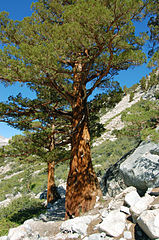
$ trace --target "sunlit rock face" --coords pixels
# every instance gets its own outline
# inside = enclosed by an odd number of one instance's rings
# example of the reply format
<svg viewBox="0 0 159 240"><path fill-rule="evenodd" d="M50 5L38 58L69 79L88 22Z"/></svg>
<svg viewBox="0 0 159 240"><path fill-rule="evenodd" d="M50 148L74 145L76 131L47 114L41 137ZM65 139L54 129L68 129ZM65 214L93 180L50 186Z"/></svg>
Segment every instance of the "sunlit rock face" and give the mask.
<svg viewBox="0 0 159 240"><path fill-rule="evenodd" d="M152 142L142 142L138 148L123 162L121 163L120 168L121 171L125 182L127 186L132 186L136 187L139 191L145 191L149 188L158 187L159 185L159 176L158 172L159 168L159 144L156 144Z"/></svg>

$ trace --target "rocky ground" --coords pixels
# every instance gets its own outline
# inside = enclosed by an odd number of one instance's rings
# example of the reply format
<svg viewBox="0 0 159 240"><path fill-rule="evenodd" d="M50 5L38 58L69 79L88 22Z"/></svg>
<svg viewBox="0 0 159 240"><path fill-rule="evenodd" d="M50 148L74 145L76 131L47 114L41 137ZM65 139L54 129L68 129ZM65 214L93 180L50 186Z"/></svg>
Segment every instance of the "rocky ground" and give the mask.
<svg viewBox="0 0 159 240"><path fill-rule="evenodd" d="M131 239L144 240L155 239L159 238L159 188L152 189L142 197L139 196L135 187L128 187L114 198L109 198L103 197L102 199L98 199L93 210L82 216L70 220L64 221L64 198L61 199L47 209L46 213L35 219L31 219L24 222L24 224L16 228L10 229L8 236L1 237L0 240L30 240L28 239L37 240L68 240L72 239L95 240L112 240L116 239L123 240Z"/></svg>
<svg viewBox="0 0 159 240"><path fill-rule="evenodd" d="M113 141L116 140L116 136L114 136L112 135L112 131L115 129L119 130L123 128L124 126L123 122L121 120L121 113L126 109L130 107L136 103L144 96L144 92L139 88L135 94L133 99L134 100L130 102L130 94L128 94L122 98L122 99L116 106L101 117L100 122L105 125L105 128L106 130L98 140L93 143L93 146L97 146L106 140L108 140L108 139Z"/></svg>

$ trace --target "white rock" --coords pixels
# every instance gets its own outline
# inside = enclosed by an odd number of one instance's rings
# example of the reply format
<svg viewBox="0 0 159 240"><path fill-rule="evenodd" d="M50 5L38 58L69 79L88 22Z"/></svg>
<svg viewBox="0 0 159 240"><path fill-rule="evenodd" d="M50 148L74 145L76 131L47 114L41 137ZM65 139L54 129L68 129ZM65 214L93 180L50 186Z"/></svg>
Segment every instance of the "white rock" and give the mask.
<svg viewBox="0 0 159 240"><path fill-rule="evenodd" d="M99 207L100 205L100 201L99 203L100 197L98 196L96 196L96 203L94 207L95 208ZM100 181L99 180L99 182L100 182Z"/></svg>
<svg viewBox="0 0 159 240"><path fill-rule="evenodd" d="M96 196L96 201L97 203L100 199L100 197L98 196Z"/></svg>
<svg viewBox="0 0 159 240"><path fill-rule="evenodd" d="M152 142L142 142L131 155L126 158L126 160L121 163L120 167L120 171L123 176L125 184L129 186L134 186L139 190L143 192L144 192L148 189L146 188L151 188L158 187L159 185L159 176L158 174L159 164L158 160L159 158L158 154L159 150L159 144L156 144Z"/></svg>
<svg viewBox="0 0 159 240"><path fill-rule="evenodd" d="M101 210L100 211L101 215L104 219L105 218L107 217L109 213L107 209L103 209Z"/></svg>
<svg viewBox="0 0 159 240"><path fill-rule="evenodd" d="M135 189L134 191L132 191L126 194L125 197L125 203L129 206L131 207L132 206L141 199L141 198Z"/></svg>
<svg viewBox="0 0 159 240"><path fill-rule="evenodd" d="M48 238L48 237L37 237L37 239L36 240L54 240L54 238ZM32 239L33 240L33 239ZM35 239L34 239L35 240Z"/></svg>
<svg viewBox="0 0 159 240"><path fill-rule="evenodd" d="M127 194L133 191L136 191L136 188L132 186L131 186L129 187L128 187L122 191L122 192L115 196L115 199L123 199L121 198L125 199L126 194Z"/></svg>
<svg viewBox="0 0 159 240"><path fill-rule="evenodd" d="M13 198L15 196L12 194L5 194L5 198L7 199L8 198Z"/></svg>
<svg viewBox="0 0 159 240"><path fill-rule="evenodd" d="M0 207L5 207L11 203L11 199L6 199L0 202Z"/></svg>
<svg viewBox="0 0 159 240"><path fill-rule="evenodd" d="M8 240L8 237L6 236L2 236L1 238L0 236L0 240Z"/></svg>
<svg viewBox="0 0 159 240"><path fill-rule="evenodd" d="M63 233L67 232L68 233L76 233L84 235L88 234L87 233L88 224L93 220L99 217L99 214L95 215L91 215L79 217L73 218L75 219L70 219L62 223L61 227L60 228Z"/></svg>
<svg viewBox="0 0 159 240"><path fill-rule="evenodd" d="M130 211L132 215L134 221L135 223L138 216L139 218L139 216L143 211L147 210L150 204L154 201L154 197L149 195L150 194L146 194L144 197L140 198L140 200L135 203L130 209Z"/></svg>
<svg viewBox="0 0 159 240"><path fill-rule="evenodd" d="M78 238L79 236L79 234L75 233L74 234L70 233L65 233L67 234L63 233L57 233L59 234L55 235L53 239L55 240L59 240L64 239L62 240L67 239L73 239L73 240Z"/></svg>
<svg viewBox="0 0 159 240"><path fill-rule="evenodd" d="M128 223L126 227L128 231L129 229L130 231L130 228L134 225L131 223L132 222Z"/></svg>
<svg viewBox="0 0 159 240"><path fill-rule="evenodd" d="M27 239L32 236L31 230L25 226L24 225L20 225L20 226L16 228L12 228L9 230L8 237L9 240L18 240Z"/></svg>
<svg viewBox="0 0 159 240"><path fill-rule="evenodd" d="M104 218L102 223L98 225L98 228L103 231L107 233L109 235L113 237L117 237L124 231L126 222L126 215L118 210L113 210L115 211L111 211L106 218Z"/></svg>
<svg viewBox="0 0 159 240"><path fill-rule="evenodd" d="M51 238L54 234L55 235L60 232L60 226L61 224L56 221L50 221L44 222L40 220L36 219L30 219L26 221L25 221L23 225L28 229L31 229L32 233L36 233L35 232L39 234L41 238L47 237L51 240L50 236Z"/></svg>
<svg viewBox="0 0 159 240"><path fill-rule="evenodd" d="M159 209L154 209L156 210L149 210L145 211L141 214L137 220L137 222L141 228L150 238L151 239L155 239L159 238Z"/></svg>
<svg viewBox="0 0 159 240"><path fill-rule="evenodd" d="M120 211L125 213L129 215L130 215L130 212L128 207L122 206L120 207Z"/></svg>
<svg viewBox="0 0 159 240"><path fill-rule="evenodd" d="M124 238L127 239L132 239L132 235L130 231L124 231Z"/></svg>
<svg viewBox="0 0 159 240"><path fill-rule="evenodd" d="M96 203L94 206L94 208L96 208L100 207L100 203Z"/></svg>
<svg viewBox="0 0 159 240"><path fill-rule="evenodd" d="M111 210L116 210L120 209L121 205L122 207L124 203L123 199L115 199L111 200L111 201L108 206L108 209Z"/></svg>
<svg viewBox="0 0 159 240"><path fill-rule="evenodd" d="M106 233L102 232L104 233L97 233L90 235L89 236L84 238L83 240L102 240L106 239L105 236L106 238Z"/></svg>

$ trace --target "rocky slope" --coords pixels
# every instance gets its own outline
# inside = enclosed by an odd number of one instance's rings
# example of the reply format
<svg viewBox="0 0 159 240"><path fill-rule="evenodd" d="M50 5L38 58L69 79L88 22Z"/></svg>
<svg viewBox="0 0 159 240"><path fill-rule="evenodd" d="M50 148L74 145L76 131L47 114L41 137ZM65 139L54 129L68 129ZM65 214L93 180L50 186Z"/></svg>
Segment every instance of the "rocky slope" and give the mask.
<svg viewBox="0 0 159 240"><path fill-rule="evenodd" d="M121 114L122 112L136 103L141 100L141 98L145 100L149 99L150 100L155 100L155 93L159 92L159 84L155 86L153 86L146 92L141 89L140 84L137 88L134 93L134 96L132 101L130 101L130 94L128 94L122 98L122 99L116 106L101 117L100 121L103 125L104 124L106 130L105 133L103 133L101 137L96 140L93 144L93 146L97 146L99 145L106 140L110 140L113 141L117 139L116 136L112 135L112 131L116 129L119 130L123 128L124 126L123 122L121 120Z"/></svg>

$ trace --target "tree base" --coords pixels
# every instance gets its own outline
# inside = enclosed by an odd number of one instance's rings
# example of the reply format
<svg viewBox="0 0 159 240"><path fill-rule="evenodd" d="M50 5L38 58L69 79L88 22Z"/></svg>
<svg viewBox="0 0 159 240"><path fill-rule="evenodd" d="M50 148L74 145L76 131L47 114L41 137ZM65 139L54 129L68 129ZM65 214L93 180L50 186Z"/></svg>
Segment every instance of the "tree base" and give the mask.
<svg viewBox="0 0 159 240"><path fill-rule="evenodd" d="M88 211L92 209L94 206L96 202L96 198L97 196L101 197L102 193L100 189L97 177L96 177L95 173L87 173L89 172L84 173L80 173L74 172L74 174L69 174L68 180L67 183L66 195L65 208L66 208L65 219L68 219L79 216L79 215Z"/></svg>
<svg viewBox="0 0 159 240"><path fill-rule="evenodd" d="M48 190L50 190L48 194L47 195L47 204L50 204L48 203L52 204L57 201L57 200L61 198L60 194L59 194L56 186L50 186L52 187Z"/></svg>

